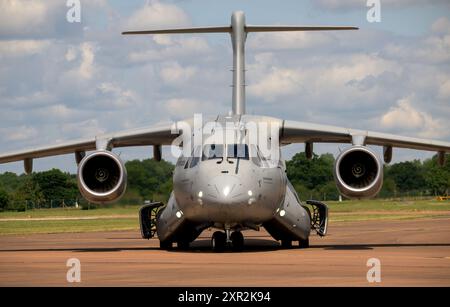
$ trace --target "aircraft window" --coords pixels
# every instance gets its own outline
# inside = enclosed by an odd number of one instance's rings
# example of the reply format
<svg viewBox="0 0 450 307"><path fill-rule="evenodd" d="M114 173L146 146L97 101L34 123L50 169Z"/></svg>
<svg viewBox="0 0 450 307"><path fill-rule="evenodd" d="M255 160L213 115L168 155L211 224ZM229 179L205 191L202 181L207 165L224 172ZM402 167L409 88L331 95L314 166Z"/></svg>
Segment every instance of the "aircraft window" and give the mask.
<svg viewBox="0 0 450 307"><path fill-rule="evenodd" d="M191 162L189 167L192 168L194 167L199 163L200 159L200 153L201 147L198 147L195 151L195 155L194 153L192 159L191 157Z"/></svg>
<svg viewBox="0 0 450 307"><path fill-rule="evenodd" d="M221 144L207 144L209 145L205 145L203 150L202 161L214 159L223 159L223 145Z"/></svg>
<svg viewBox="0 0 450 307"><path fill-rule="evenodd" d="M200 161L200 157L193 157L191 161L190 168L192 168L196 166L199 162Z"/></svg>
<svg viewBox="0 0 450 307"><path fill-rule="evenodd" d="M247 160L249 160L249 154L248 145L244 144L231 144L227 146L227 158L239 158Z"/></svg>
<svg viewBox="0 0 450 307"><path fill-rule="evenodd" d="M251 159L253 163L259 167L263 166L262 165L262 162L260 157L259 156L258 151L255 145L251 145L252 152L251 155Z"/></svg>

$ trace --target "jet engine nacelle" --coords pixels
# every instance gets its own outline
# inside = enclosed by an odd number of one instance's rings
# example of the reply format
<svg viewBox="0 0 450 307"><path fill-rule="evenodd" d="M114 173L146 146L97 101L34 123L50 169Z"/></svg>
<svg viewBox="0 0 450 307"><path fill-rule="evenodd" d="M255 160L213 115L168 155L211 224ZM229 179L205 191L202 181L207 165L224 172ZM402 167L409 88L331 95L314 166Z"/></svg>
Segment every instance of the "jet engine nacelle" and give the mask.
<svg viewBox="0 0 450 307"><path fill-rule="evenodd" d="M334 175L337 187L341 194L349 198L369 198L375 196L381 189L383 181L383 167L375 153L367 147L361 146L353 146L342 152L336 159L334 167Z"/></svg>
<svg viewBox="0 0 450 307"><path fill-rule="evenodd" d="M102 151L97 151L83 158L79 163L77 175L78 186L81 193L89 202L101 204L108 203L118 200L124 193L126 189L127 179L127 174L125 166L117 155L109 151L100 150Z"/></svg>

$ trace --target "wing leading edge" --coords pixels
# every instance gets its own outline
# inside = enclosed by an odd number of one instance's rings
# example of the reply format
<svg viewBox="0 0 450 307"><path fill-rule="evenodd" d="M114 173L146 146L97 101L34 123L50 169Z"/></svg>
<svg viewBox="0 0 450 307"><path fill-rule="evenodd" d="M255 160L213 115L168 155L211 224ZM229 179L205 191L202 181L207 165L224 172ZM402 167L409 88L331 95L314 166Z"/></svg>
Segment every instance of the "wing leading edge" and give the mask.
<svg viewBox="0 0 450 307"><path fill-rule="evenodd" d="M281 129L280 136L280 144L301 143L350 143L356 145L378 145L388 147L395 147L431 151L435 151L439 153L446 153L450 152L450 142L407 137L390 134L361 130L332 126L315 124L295 121L285 120Z"/></svg>
<svg viewBox="0 0 450 307"><path fill-rule="evenodd" d="M83 139L54 145L7 153L0 155L0 163L5 163L24 160L24 161L37 158L74 153L83 153L86 151L104 149L111 149L117 147L137 146L156 145L170 145L174 139L178 136L178 133L172 133L172 131L176 131L175 126L172 124L158 126L131 130L101 135L91 138Z"/></svg>

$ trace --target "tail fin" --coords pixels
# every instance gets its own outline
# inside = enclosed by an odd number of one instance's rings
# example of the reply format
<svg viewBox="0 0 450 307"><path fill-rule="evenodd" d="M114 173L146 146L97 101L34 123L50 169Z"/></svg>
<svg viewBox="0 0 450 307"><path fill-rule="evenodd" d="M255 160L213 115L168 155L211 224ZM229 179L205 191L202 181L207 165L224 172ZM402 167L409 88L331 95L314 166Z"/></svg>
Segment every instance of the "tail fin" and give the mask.
<svg viewBox="0 0 450 307"><path fill-rule="evenodd" d="M240 115L245 113L245 44L247 33L254 32L296 31L317 31L340 30L358 30L358 27L344 26L293 26L277 25L273 26L259 25L246 25L244 12L238 11L232 14L230 26L197 27L189 28L162 29L158 30L130 31L123 32L122 34L127 35L152 34L175 34L198 33L229 33L232 39L233 53L233 96L232 113Z"/></svg>

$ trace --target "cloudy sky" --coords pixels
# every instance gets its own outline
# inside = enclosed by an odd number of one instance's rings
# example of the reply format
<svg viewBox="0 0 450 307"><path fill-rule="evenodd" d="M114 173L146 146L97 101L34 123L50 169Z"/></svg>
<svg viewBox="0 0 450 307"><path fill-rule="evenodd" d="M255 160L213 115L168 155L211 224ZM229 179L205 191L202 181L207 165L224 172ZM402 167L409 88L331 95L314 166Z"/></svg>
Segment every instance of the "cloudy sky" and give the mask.
<svg viewBox="0 0 450 307"><path fill-rule="evenodd" d="M118 130L145 126L190 117L195 111L207 114L227 113L231 107L231 44L227 34L121 37L121 31L178 26L229 25L232 10L245 10L248 24L281 24L352 25L360 27L360 31L250 34L247 40L247 112L289 119L335 125L450 141L450 4L449 0L381 0L381 23L368 23L366 0L271 1L267 0L181 0L163 1L81 0L81 23L69 23L66 19L66 0L1 0L0 5L0 153ZM76 170L73 155L35 160L35 170L57 167L72 172ZM124 159L151 157L151 147L133 149L116 149ZM431 157L432 153L403 150L394 150L394 161ZM316 153L331 152L336 154L343 145L316 145ZM0 166L0 171L23 172L21 162ZM291 145L283 150L286 158L303 149L302 145Z"/></svg>

